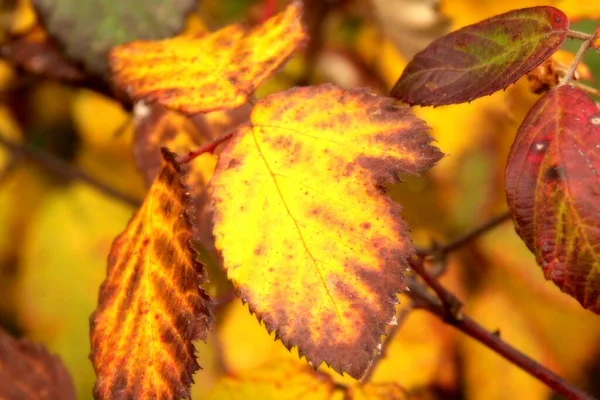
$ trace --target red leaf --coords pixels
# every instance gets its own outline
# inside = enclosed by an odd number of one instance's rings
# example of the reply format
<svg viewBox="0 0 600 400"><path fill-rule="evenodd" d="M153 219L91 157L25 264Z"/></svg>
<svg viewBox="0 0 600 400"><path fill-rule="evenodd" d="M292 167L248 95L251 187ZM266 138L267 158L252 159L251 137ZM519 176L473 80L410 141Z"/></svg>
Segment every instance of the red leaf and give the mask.
<svg viewBox="0 0 600 400"><path fill-rule="evenodd" d="M546 276L565 292L577 299L583 306L596 313L600 313L600 201L600 175L600 111L594 102L581 90L565 85L545 94L533 107L520 128L510 152L506 172L506 189L508 202L518 233L535 255Z"/></svg>
<svg viewBox="0 0 600 400"><path fill-rule="evenodd" d="M542 6L516 10L495 16L451 33L435 41L413 58L392 90L391 95L410 104L429 105L436 106L466 102L495 92L505 88L530 71L552 55L564 41L569 24L568 17L561 11L553 7Z"/></svg>

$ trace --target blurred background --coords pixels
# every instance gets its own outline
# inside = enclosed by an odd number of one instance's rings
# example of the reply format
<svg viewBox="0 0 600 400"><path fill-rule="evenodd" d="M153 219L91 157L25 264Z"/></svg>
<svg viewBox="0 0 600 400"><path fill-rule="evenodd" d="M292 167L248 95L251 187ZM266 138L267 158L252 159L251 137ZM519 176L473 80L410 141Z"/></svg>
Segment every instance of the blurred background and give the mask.
<svg viewBox="0 0 600 400"><path fill-rule="evenodd" d="M61 60L60 40L51 43L29 0L0 1L0 225L0 327L42 343L61 357L72 375L80 399L90 399L95 377L89 357L89 318L97 303L98 289L106 274L106 258L113 238L121 232L149 188L133 151L140 127L130 109L110 97L110 85L78 76L89 64L70 66ZM311 39L309 45L257 91L257 98L295 86L331 82L343 87L368 87L380 94L387 94L412 56L433 40L450 31L511 9L541 4L556 5L573 18L572 29L591 32L600 24L600 6L578 0L305 0L306 22ZM390 195L402 204L416 244L424 247L446 242L507 210L503 185L506 156L519 124L542 91L552 86L567 67L579 43L570 40L550 61L506 90L469 103L435 108L415 108L416 114L430 124L439 148L448 155L424 178L405 177L404 182L390 188ZM600 317L582 309L579 304L543 278L543 273L508 221L450 255L443 282L464 301L466 312L490 330L497 330L509 343L596 396L600 394ZM373 382L397 382L407 397L421 399L558 399L549 389L495 354L422 311L412 311L402 322L386 357L374 373ZM221 271L212 265L209 290L219 301L216 326L207 342L197 344L201 366L193 390L193 398L228 398L249 382L246 377L272 365L300 362L296 352L290 353L266 331L231 292ZM184 31L192 34L215 30L232 23L259 24L289 3L275 0L201 0L186 18ZM589 86L599 88L600 53L591 51L577 73ZM217 115L193 122L214 137L236 118ZM354 381L323 367L319 370L337 382L350 384ZM131 14L153 12L136 8L138 3L128 1ZM261 398L259 386L252 386L247 398ZM409 300L403 299L399 308L409 307ZM88 48L73 46L75 54Z"/></svg>

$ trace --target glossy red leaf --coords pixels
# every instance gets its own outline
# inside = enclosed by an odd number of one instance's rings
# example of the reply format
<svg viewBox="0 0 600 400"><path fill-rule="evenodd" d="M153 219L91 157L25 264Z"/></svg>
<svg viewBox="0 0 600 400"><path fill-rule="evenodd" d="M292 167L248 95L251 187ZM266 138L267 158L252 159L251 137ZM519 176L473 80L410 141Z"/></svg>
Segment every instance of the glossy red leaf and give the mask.
<svg viewBox="0 0 600 400"><path fill-rule="evenodd" d="M436 106L466 102L495 92L505 88L530 71L552 55L564 42L569 24L568 17L561 11L553 7L541 6L516 10L495 16L451 33L433 42L424 50L416 55L406 68L391 92L392 96L411 104L428 105Z"/></svg>
<svg viewBox="0 0 600 400"><path fill-rule="evenodd" d="M565 85L547 93L534 105L520 128L510 152L506 173L506 189L508 202L518 233L534 254L547 279L551 280L562 290L576 299L585 307L596 313L600 313L600 201L600 108L582 91L569 85Z"/></svg>

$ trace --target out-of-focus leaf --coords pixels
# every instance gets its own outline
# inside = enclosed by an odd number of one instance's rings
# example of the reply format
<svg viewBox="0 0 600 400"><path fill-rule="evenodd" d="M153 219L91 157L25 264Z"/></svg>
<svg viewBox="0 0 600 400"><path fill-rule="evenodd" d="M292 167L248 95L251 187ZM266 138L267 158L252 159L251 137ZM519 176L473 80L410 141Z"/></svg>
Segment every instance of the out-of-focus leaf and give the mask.
<svg viewBox="0 0 600 400"><path fill-rule="evenodd" d="M527 78L531 91L537 94L541 94L557 87L561 80L567 73L574 60L575 55L563 50L559 50L551 57L546 60L541 64L527 74ZM584 63L579 63L575 73L574 78L579 79L593 79L592 75L589 69Z"/></svg>
<svg viewBox="0 0 600 400"><path fill-rule="evenodd" d="M74 60L82 62L86 69L94 74L105 75L108 71L107 55L110 49L117 45L140 39L163 39L174 35L183 29L185 18L195 4L195 0L171 0L167 2L160 0L147 0L141 3L135 0L114 0L92 1L66 0L33 0L34 5L48 31L64 48L67 55Z"/></svg>
<svg viewBox="0 0 600 400"><path fill-rule="evenodd" d="M539 381L481 344L466 336L461 336L463 343L463 349L462 353L464 360L467 399L472 400L482 399L491 400L502 400L508 398L518 400L546 400L551 393L549 388ZM512 301L500 288L489 285L480 290L479 295L470 299L468 312L470 316L491 331L498 329L502 339L552 370L556 370L554 358L548 353L544 342L534 329L533 318L527 314L523 314L518 303Z"/></svg>
<svg viewBox="0 0 600 400"><path fill-rule="evenodd" d="M88 90L78 90L75 95L71 104L71 111L76 130L81 140L77 157L77 165L86 172L114 188L135 198L142 200L146 193L148 188L144 181L143 176L138 172L131 148L134 140L134 129L133 117L125 112L117 102L104 96Z"/></svg>
<svg viewBox="0 0 600 400"><path fill-rule="evenodd" d="M260 83L274 73L308 39L302 24L302 2L296 1L285 10L254 29L248 31L239 25L231 25L212 34L197 38L184 36L162 41L138 41L118 47L111 52L110 62L115 82L135 100L145 100L150 103L155 101L164 106L190 114L238 107L245 103Z"/></svg>
<svg viewBox="0 0 600 400"><path fill-rule="evenodd" d="M85 76L82 71L71 62L64 57L61 51L56 44L49 39L45 31L38 26L23 35L12 40L8 43L4 44L0 50L2 57L10 62L14 65L30 73L47 78L74 82L83 80Z"/></svg>
<svg viewBox="0 0 600 400"><path fill-rule="evenodd" d="M387 325L393 317L397 294L405 286L403 272L407 269L406 260L413 250L397 205L381 193L381 185L395 181L400 173L417 174L431 167L441 156L441 152L431 145L427 127L405 106L398 105L390 98L375 96L362 89L346 91L330 85L295 89L269 96L259 102L252 111L251 124L241 125L223 152L208 190L214 201L216 247L223 254L224 266L239 295L266 325L269 330L275 330L287 347L298 346L300 353L316 366L325 362L339 372L346 372L356 378L362 375L372 360ZM238 226L255 226L251 235Z"/></svg>
<svg viewBox="0 0 600 400"><path fill-rule="evenodd" d="M410 104L429 105L442 105L466 102L492 93L505 88L541 63L556 51L564 41L569 24L568 17L561 11L552 7L533 7L513 11L493 17L451 33L435 41L411 60L398 81L392 90L392 95Z"/></svg>
<svg viewBox="0 0 600 400"><path fill-rule="evenodd" d="M258 398L265 400L341 400L345 397L341 393L336 393L337 389L329 376L314 371L310 366L293 361L279 361L234 377L224 377L216 386L208 398L210 400L252 400Z"/></svg>
<svg viewBox="0 0 600 400"><path fill-rule="evenodd" d="M186 172L175 160L175 155L165 150L163 167L152 185L144 203L123 232L113 243L109 257L107 278L100 288L99 304L91 319L92 361L98 377L94 392L97 398L112 398L118 394L136 398L159 397L188 397L193 374L199 367L194 354L193 340L205 339L211 317L209 309L210 300L200 286L206 279L202 265L196 261L189 242L195 231L188 210L190 203L188 188L182 183Z"/></svg>
<svg viewBox="0 0 600 400"><path fill-rule="evenodd" d="M600 313L600 256L597 252L596 244L600 239L597 228L600 209L596 200L600 194L600 182L598 174L600 167L600 109L584 92L569 85L565 85L545 94L533 107L520 128L510 153L506 170L506 190L508 203L519 234L534 254L546 277L554 282L561 290L574 297L585 307L596 313Z"/></svg>
<svg viewBox="0 0 600 400"><path fill-rule="evenodd" d="M345 398L349 400L407 400L410 398L406 390L399 385L394 383L387 383L385 384L376 384L356 385L350 388Z"/></svg>
<svg viewBox="0 0 600 400"><path fill-rule="evenodd" d="M481 245L482 264L490 266L492 270L485 270L486 281L494 281L499 291L500 287L528 320L532 330L546 345L546 351L550 352L556 360L563 376L568 380L579 385L583 383L586 371L596 359L596 347L600 340L600 320L582 308L576 300L563 294L555 285L549 284L539 272L534 256L516 233L512 224L508 222L485 235L477 242Z"/></svg>
<svg viewBox="0 0 600 400"><path fill-rule="evenodd" d="M17 339L13 338L0 328L0 398L4 399L37 400L52 400L56 399L65 400L75 400L75 390L69 373L58 357L49 353L42 345L34 343L26 339Z"/></svg>
<svg viewBox="0 0 600 400"><path fill-rule="evenodd" d="M56 189L45 197L33 197L41 202L38 209L29 217L32 229L28 229L23 245L19 284L16 291L20 324L32 339L43 343L52 351L58 353L71 373L80 399L90 398L95 377L89 357L90 349L89 317L96 306L98 298L98 289L106 272L106 259L112 240L123 228L133 212L131 208L82 183L78 183L66 188Z"/></svg>

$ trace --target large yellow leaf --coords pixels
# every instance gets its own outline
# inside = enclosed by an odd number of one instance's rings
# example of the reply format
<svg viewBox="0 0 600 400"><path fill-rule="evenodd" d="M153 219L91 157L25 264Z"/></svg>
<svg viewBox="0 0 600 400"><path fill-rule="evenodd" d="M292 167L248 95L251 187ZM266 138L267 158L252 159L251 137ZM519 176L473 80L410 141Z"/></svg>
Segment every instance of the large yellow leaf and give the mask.
<svg viewBox="0 0 600 400"><path fill-rule="evenodd" d="M16 292L19 322L31 339L44 343L52 351L58 353L73 376L79 399L90 399L95 378L90 360L89 317L97 304L98 290L106 271L106 257L113 239L127 222L133 211L130 207L103 194L83 183L77 183L65 188L56 189L43 197L27 191L21 194L21 204L30 198L39 202L38 209L28 216L32 229L27 229L21 253L20 277Z"/></svg>
<svg viewBox="0 0 600 400"><path fill-rule="evenodd" d="M189 245L194 230L188 214L189 203L188 190L183 181L186 172L175 161L173 152L164 151L165 162L142 206L129 223L125 231L114 242L108 259L108 275L101 287L98 308L92 317L92 359L98 378L94 391L97 398L112 398L118 394L136 398L149 398L188 397L193 372L198 369L192 341L205 339L210 319L209 298L199 286L205 281L205 274Z"/></svg>
<svg viewBox="0 0 600 400"><path fill-rule="evenodd" d="M240 25L232 25L206 36L198 37L182 36L162 41L137 41L115 48L109 57L114 81L134 99L145 99L150 102L155 101L164 106L192 114L220 109L230 109L243 105L259 84L277 70L308 38L301 21L303 3L296 1L285 10L254 29L248 31Z"/></svg>
<svg viewBox="0 0 600 400"><path fill-rule="evenodd" d="M213 197L216 248L222 252L225 268L238 293L270 330L275 330L287 347L298 346L299 352L317 367L324 361L337 370L359 378L369 365L394 314L395 295L405 287L404 276L408 268L406 260L413 250L405 225L400 216L400 207L382 193L382 185L397 180L399 173L416 174L430 167L442 156L430 143L428 128L405 106L396 104L393 99L375 96L362 89L346 91L331 85L299 88L266 97L254 107L250 123L239 128L221 156L209 190Z"/></svg>

